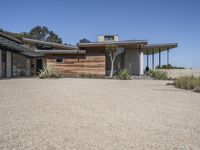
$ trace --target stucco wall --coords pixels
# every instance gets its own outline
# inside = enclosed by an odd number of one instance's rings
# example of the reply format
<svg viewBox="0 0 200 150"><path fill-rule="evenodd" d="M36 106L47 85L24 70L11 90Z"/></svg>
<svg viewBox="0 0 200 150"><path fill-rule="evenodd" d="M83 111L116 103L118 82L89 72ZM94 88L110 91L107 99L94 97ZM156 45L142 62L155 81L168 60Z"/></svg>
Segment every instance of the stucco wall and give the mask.
<svg viewBox="0 0 200 150"><path fill-rule="evenodd" d="M167 73L167 76L171 78L188 77L193 77L191 76L196 77L200 77L200 69L159 69Z"/></svg>

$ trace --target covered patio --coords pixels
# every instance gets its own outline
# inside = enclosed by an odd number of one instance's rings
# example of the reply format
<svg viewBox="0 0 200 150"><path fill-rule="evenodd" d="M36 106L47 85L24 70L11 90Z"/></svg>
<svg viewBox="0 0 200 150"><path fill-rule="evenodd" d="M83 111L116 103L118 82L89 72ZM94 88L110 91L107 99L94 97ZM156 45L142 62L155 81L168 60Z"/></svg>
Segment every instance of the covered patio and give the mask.
<svg viewBox="0 0 200 150"><path fill-rule="evenodd" d="M167 58L166 56L167 64L168 65L170 64L170 60L169 56L170 57L169 53L171 49L178 47L178 44L176 43L165 43L163 44L149 44L144 47L144 54L146 57L146 65L145 69L146 67L150 68L149 59L150 55L152 58L151 57L152 63L151 68L154 69L155 69L155 54L158 54L158 66L161 67L162 63L162 52L167 52Z"/></svg>

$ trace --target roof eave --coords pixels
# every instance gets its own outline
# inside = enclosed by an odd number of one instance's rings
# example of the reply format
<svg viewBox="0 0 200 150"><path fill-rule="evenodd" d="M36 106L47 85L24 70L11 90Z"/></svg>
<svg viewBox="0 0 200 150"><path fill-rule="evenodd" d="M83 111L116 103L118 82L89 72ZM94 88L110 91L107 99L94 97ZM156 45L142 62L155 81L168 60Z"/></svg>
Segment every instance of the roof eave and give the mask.
<svg viewBox="0 0 200 150"><path fill-rule="evenodd" d="M43 41L32 39L27 38L23 38L21 39L25 42L36 43L43 44L51 46L59 47L69 49L78 49L78 47L77 46L65 45L56 43Z"/></svg>

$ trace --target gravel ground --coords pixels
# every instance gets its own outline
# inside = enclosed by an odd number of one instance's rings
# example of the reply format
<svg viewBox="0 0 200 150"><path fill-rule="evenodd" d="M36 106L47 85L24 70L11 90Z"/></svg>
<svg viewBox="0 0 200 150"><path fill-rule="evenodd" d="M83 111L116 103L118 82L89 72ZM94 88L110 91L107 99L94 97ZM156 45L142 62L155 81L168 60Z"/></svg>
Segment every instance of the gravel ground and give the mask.
<svg viewBox="0 0 200 150"><path fill-rule="evenodd" d="M0 80L0 149L27 150L52 150L56 149L73 150L93 150L97 149L102 150L122 150L143 149L154 150L189 149L200 150L200 94L189 91L177 89L171 86L166 86L166 81L144 80L133 80L129 81L92 79L52 79L42 80L35 78L28 78L26 79L20 79Z"/></svg>

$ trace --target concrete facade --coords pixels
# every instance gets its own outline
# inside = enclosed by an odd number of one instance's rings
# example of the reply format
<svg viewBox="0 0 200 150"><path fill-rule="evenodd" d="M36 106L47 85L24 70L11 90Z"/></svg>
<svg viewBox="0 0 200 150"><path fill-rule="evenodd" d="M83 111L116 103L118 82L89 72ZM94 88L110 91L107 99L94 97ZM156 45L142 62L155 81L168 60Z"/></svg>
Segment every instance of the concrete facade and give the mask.
<svg viewBox="0 0 200 150"><path fill-rule="evenodd" d="M140 65L139 61L140 63L140 54L139 50L135 49L136 50L132 49L126 49L125 52L125 62L124 67L129 70L131 75L140 75L140 71L139 69Z"/></svg>
<svg viewBox="0 0 200 150"><path fill-rule="evenodd" d="M2 76L2 50L0 48L0 79Z"/></svg>
<svg viewBox="0 0 200 150"><path fill-rule="evenodd" d="M29 58L27 58L26 63L27 66L26 71L26 76L30 76L31 74L31 63Z"/></svg>
<svg viewBox="0 0 200 150"><path fill-rule="evenodd" d="M6 75L8 78L12 77L12 56L10 51L6 51Z"/></svg>

